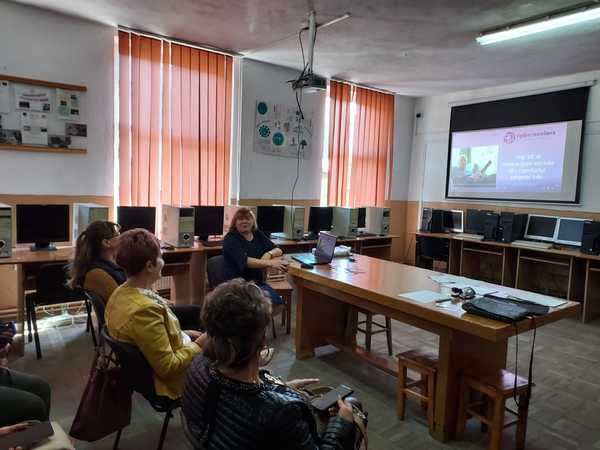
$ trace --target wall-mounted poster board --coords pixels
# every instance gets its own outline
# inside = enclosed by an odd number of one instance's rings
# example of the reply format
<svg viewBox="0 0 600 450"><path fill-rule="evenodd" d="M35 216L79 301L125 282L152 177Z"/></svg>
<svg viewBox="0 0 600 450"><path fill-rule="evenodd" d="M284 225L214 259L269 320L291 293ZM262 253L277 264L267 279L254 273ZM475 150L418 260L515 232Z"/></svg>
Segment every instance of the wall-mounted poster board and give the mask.
<svg viewBox="0 0 600 450"><path fill-rule="evenodd" d="M85 114L86 87L18 77L0 74L0 150L70 153L76 154L87 153L87 126Z"/></svg>

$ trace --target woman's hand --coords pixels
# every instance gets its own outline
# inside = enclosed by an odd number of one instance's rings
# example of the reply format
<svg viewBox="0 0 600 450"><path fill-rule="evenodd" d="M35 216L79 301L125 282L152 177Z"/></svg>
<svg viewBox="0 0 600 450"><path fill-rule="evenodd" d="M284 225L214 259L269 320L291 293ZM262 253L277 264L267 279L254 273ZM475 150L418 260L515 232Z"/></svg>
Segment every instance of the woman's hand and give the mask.
<svg viewBox="0 0 600 450"><path fill-rule="evenodd" d="M199 333L198 337L194 340L195 343L202 348L205 344L208 338L207 333Z"/></svg>
<svg viewBox="0 0 600 450"><path fill-rule="evenodd" d="M297 379L289 381L286 384L290 387L294 388L295 389L302 389L310 385L314 384L319 383L320 380L317 378L312 378L310 379Z"/></svg>
<svg viewBox="0 0 600 450"><path fill-rule="evenodd" d="M0 427L0 436L3 436L11 434L17 432L21 431L29 427L29 423L27 422L24 422L12 425L3 427ZM16 447L15 450L23 449L21 447Z"/></svg>
<svg viewBox="0 0 600 450"><path fill-rule="evenodd" d="M286 272L290 262L282 258L278 258L270 261L270 267L281 271Z"/></svg>
<svg viewBox="0 0 600 450"><path fill-rule="evenodd" d="M343 400L338 395L338 399L337 403L339 408L337 415L343 419L347 421L352 423L354 422L354 418L352 406L347 402Z"/></svg>

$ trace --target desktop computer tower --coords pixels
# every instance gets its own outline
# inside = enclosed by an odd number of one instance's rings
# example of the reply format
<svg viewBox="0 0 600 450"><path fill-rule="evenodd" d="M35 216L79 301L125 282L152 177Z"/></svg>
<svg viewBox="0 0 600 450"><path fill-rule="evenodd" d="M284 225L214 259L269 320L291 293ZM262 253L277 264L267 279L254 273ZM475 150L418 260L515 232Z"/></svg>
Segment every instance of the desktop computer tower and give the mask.
<svg viewBox="0 0 600 450"><path fill-rule="evenodd" d="M497 240L499 223L499 218L500 218L499 214L490 212L485 214L484 223L484 230L483 234L484 236L484 240Z"/></svg>
<svg viewBox="0 0 600 450"><path fill-rule="evenodd" d="M333 209L331 234L340 237L356 237L358 233L358 218L359 212L358 208L350 208L334 207Z"/></svg>
<svg viewBox="0 0 600 450"><path fill-rule="evenodd" d="M429 232L431 228L431 222L433 210L432 208L422 208L421 223L420 228L419 230L423 232Z"/></svg>
<svg viewBox="0 0 600 450"><path fill-rule="evenodd" d="M304 233L305 211L305 207L301 206L294 206L286 205L284 212L284 231L281 233L273 233L272 236L285 239L296 240L301 240Z"/></svg>
<svg viewBox="0 0 600 450"><path fill-rule="evenodd" d="M371 233L379 235L386 235L390 233L391 219L391 212L390 208L371 207L367 207L365 215L365 226L367 233Z"/></svg>
<svg viewBox="0 0 600 450"><path fill-rule="evenodd" d="M500 215L498 228L497 239L499 242L510 243L516 240L523 239L528 216L527 214L517 214L509 212L502 212Z"/></svg>
<svg viewBox="0 0 600 450"><path fill-rule="evenodd" d="M0 257L10 257L12 254L12 210L10 206L5 204L0 204Z"/></svg>
<svg viewBox="0 0 600 450"><path fill-rule="evenodd" d="M257 206L235 205L228 205L224 207L223 233L225 236L229 231L231 221L238 209L243 208L248 208L253 214L256 221L257 213Z"/></svg>
<svg viewBox="0 0 600 450"><path fill-rule="evenodd" d="M585 221L583 229L582 242L580 249L582 253L591 254L597 255L600 254L600 222L596 221Z"/></svg>
<svg viewBox="0 0 600 450"><path fill-rule="evenodd" d="M167 205L162 205L161 238L163 242L176 247L184 248L193 246L194 228L194 208L190 207L178 207Z"/></svg>
<svg viewBox="0 0 600 450"><path fill-rule="evenodd" d="M432 212L429 231L433 233L441 233L444 231L443 220L443 210L437 209L433 209Z"/></svg>
<svg viewBox="0 0 600 450"><path fill-rule="evenodd" d="M108 207L96 204L88 203L73 203L73 210L72 241L74 245L79 236L88 226L91 223L99 220L104 221L108 221L109 211Z"/></svg>

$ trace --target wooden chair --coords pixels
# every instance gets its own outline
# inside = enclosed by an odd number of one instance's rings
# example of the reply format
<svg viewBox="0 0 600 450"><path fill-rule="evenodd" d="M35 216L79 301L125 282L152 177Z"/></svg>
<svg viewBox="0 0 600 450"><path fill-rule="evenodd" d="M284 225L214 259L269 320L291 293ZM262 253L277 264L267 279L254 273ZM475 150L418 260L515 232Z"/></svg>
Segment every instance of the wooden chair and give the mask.
<svg viewBox="0 0 600 450"><path fill-rule="evenodd" d="M373 313L369 311L357 308L359 313L363 314L366 316L365 320L358 321L357 326L357 331L365 334L365 347L367 351L371 351L372 336L376 334L385 332L387 341L388 353L391 357L393 353L391 319L386 316L385 319L385 325L382 324L373 320ZM360 327L364 324L364 328ZM374 325L377 329L373 329Z"/></svg>
<svg viewBox="0 0 600 450"><path fill-rule="evenodd" d="M401 420L405 419L406 400L407 394L417 398L421 401L422 408L427 411L428 424L430 433L434 431L434 413L436 376L438 363L438 359L437 355L411 350L398 355L399 361L399 367L397 397L397 413ZM411 380L407 378L407 368L419 373L421 380ZM420 391L413 390L416 386Z"/></svg>
<svg viewBox="0 0 600 450"><path fill-rule="evenodd" d="M286 327L286 333L291 335L291 318L292 298L293 288L287 280L287 276L283 272L269 270L266 274L266 280L273 289L282 297L283 305L279 308L274 305L273 312L273 318L281 313L281 325ZM273 330L273 337L276 338L275 324L273 320L272 326Z"/></svg>
<svg viewBox="0 0 600 450"><path fill-rule="evenodd" d="M525 449L529 396L528 381L504 369L499 369L494 371L481 374L473 373L463 375L461 380L459 409L458 414L456 440L463 439L466 422L469 417L476 417L481 423L483 432L490 426L491 432L489 450L498 450L502 449L502 438L503 428L517 424L516 445L517 450ZM518 413L505 407L506 400L513 397L514 391L515 377L517 385L516 394L518 398ZM517 420L505 424L505 411L518 416ZM479 400L471 400L471 393L479 393Z"/></svg>

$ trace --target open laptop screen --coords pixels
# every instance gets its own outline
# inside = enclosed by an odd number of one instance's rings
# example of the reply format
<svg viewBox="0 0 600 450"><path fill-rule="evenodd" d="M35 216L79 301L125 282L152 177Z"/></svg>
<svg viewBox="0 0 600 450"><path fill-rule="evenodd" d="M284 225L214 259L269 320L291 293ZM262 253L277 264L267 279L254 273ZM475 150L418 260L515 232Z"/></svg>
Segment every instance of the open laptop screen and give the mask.
<svg viewBox="0 0 600 450"><path fill-rule="evenodd" d="M320 262L329 262L332 260L334 253L337 238L333 235L328 233L320 232L315 253L315 258Z"/></svg>

